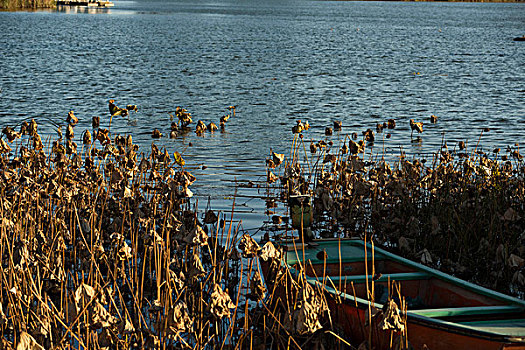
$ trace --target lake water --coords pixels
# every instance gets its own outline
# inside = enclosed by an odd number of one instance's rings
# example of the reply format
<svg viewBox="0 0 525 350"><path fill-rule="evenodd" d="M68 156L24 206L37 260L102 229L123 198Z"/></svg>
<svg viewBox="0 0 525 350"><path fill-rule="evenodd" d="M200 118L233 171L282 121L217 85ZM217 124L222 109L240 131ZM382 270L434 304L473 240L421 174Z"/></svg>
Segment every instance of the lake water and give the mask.
<svg viewBox="0 0 525 350"><path fill-rule="evenodd" d="M298 119L309 121L312 129L304 135L307 140L324 138L324 128L341 119L344 130L331 137L334 142L353 132L361 132L391 118L396 119L398 126L384 145L387 154L398 153L400 147L409 154L426 154L437 150L443 139L452 147L461 139L474 148L483 127L492 129L483 135L481 144L485 150L525 142L525 42L513 42L513 38L525 34L525 3L479 3L359 2L245 0L203 1L116 1L112 9L72 9L32 12L0 12L0 125L14 125L27 118L36 118L45 134L54 133L50 119L63 124L69 110L74 110L80 121L75 131L78 144L83 130L91 128L91 116L100 115L106 128L109 121L107 102L112 97L118 105L137 104L140 111L127 119L113 119L112 132L133 133L134 140L146 148L152 141L150 133L156 127L167 137L170 124L169 115L177 104L186 107L197 120L217 123L230 104L237 105L237 115L228 122L225 131L199 137L192 133L174 140L165 137L156 142L170 152L181 151L198 179L193 188L203 208L209 196L215 209L228 210L235 181L265 181L264 159L272 149L280 153L289 153L292 137L291 128ZM248 197L264 193L263 189L239 189L236 208L245 228L257 228L266 219L264 201ZM411 142L409 119L426 122L420 142ZM428 123L431 113L440 117L437 124ZM376 150L383 148L383 142L376 142Z"/></svg>

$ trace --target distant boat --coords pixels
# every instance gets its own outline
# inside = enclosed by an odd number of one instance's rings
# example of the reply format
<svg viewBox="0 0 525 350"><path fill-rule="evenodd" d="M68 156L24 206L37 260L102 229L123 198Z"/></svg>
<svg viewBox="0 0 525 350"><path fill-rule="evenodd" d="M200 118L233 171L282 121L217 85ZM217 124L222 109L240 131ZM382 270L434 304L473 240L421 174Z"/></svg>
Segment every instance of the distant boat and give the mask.
<svg viewBox="0 0 525 350"><path fill-rule="evenodd" d="M517 37L512 40L516 41L525 41L525 35L521 36L523 37Z"/></svg>
<svg viewBox="0 0 525 350"><path fill-rule="evenodd" d="M400 339L402 333L381 328L380 323L382 316L372 318L372 329L369 324L369 314L385 312L390 299L400 305L399 297L394 292L390 293L389 282L395 281L406 304L406 314L401 311L401 316L406 318L407 340L414 349L448 350L457 349L525 349L525 301L502 294L467 282L423 265L408 260L379 248L372 249L371 244L366 244L366 265L365 260L365 243L359 239L330 240L315 240L309 243L288 241L274 242L284 250L283 264L287 266L294 276L300 274L299 266L305 266L306 281L313 286L318 285L324 290L329 305L331 320L356 345L368 340L371 334L373 349L390 349L392 340ZM268 281L269 264L262 263L263 272ZM375 300L371 306L367 295L373 295ZM372 275L372 264L375 268Z"/></svg>

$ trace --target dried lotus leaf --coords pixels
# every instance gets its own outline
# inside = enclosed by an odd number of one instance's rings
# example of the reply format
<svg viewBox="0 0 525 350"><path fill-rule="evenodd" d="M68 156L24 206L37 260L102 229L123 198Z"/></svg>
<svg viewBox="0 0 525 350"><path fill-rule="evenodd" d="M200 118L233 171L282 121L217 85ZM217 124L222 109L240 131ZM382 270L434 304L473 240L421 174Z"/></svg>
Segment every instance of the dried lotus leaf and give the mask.
<svg viewBox="0 0 525 350"><path fill-rule="evenodd" d="M204 221L205 224L212 224L217 223L218 217L212 210L207 210L205 214Z"/></svg>
<svg viewBox="0 0 525 350"><path fill-rule="evenodd" d="M228 293L224 292L220 286L216 284L211 295L210 312L216 317L220 319L225 316L228 317L230 316L230 309L234 309L235 307Z"/></svg>
<svg viewBox="0 0 525 350"><path fill-rule="evenodd" d="M279 166L284 160L284 154L278 154L274 152L272 152L272 159L275 165L275 166Z"/></svg>
<svg viewBox="0 0 525 350"><path fill-rule="evenodd" d="M23 332L19 335L18 340L18 344L17 342L16 350L45 350L43 349L45 348L38 344L38 342L29 334L25 332Z"/></svg>
<svg viewBox="0 0 525 350"><path fill-rule="evenodd" d="M267 182L271 184L272 183L273 183L279 179L277 176L270 171L268 171Z"/></svg>
<svg viewBox="0 0 525 350"><path fill-rule="evenodd" d="M258 244L252 237L247 234L244 234L241 238L241 240L239 244L239 248L242 252L244 257L252 257L256 256L258 251L260 249Z"/></svg>
<svg viewBox="0 0 525 350"><path fill-rule="evenodd" d="M182 167L183 166L185 165L185 161L184 160L179 152L174 152L174 159L175 163Z"/></svg>
<svg viewBox="0 0 525 350"><path fill-rule="evenodd" d="M511 254L507 261L509 267L516 268L520 268L524 266L525 264L525 259L522 258L514 254Z"/></svg>
<svg viewBox="0 0 525 350"><path fill-rule="evenodd" d="M203 246L208 245L208 236L201 226L197 225L196 225L194 229L187 235L185 236L183 240L188 244L193 245Z"/></svg>
<svg viewBox="0 0 525 350"><path fill-rule="evenodd" d="M379 325L382 330L389 330L397 332L403 332L405 329L405 324L401 316L400 311L397 305L392 298L387 302L386 308L383 313L383 317Z"/></svg>
<svg viewBox="0 0 525 350"><path fill-rule="evenodd" d="M126 242L122 242L121 246L117 253L117 256L119 260L124 261L132 258L132 249L128 245Z"/></svg>
<svg viewBox="0 0 525 350"><path fill-rule="evenodd" d="M259 257L264 261L267 261L271 259L273 260L276 259L280 259L281 255L281 252L275 248L274 244L272 242L268 242L260 249L259 253Z"/></svg>

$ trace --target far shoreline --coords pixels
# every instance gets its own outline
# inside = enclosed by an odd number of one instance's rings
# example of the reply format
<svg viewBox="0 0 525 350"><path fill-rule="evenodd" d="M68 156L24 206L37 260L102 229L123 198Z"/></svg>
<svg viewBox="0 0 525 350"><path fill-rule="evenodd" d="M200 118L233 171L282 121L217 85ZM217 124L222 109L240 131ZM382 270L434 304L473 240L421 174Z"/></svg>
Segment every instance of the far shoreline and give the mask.
<svg viewBox="0 0 525 350"><path fill-rule="evenodd" d="M57 7L55 0L0 0L0 11L32 10L47 9L53 9ZM317 0L324 2L332 1L343 2L371 2L375 1L382 2L428 2L451 3L525 3L525 0Z"/></svg>

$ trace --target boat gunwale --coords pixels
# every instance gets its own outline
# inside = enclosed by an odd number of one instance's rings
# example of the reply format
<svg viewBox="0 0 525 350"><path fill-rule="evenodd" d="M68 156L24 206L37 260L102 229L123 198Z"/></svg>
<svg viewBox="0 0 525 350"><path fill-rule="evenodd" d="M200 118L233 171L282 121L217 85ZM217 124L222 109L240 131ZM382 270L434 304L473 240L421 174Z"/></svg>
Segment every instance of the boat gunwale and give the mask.
<svg viewBox="0 0 525 350"><path fill-rule="evenodd" d="M434 277L446 281L482 295L494 298L512 305L502 305L505 306L517 306L516 312L525 311L525 301L474 284L399 256L365 242L360 239L350 238L340 239L334 238L332 239L314 240L313 243L326 242L336 242L340 241L356 246L361 246L364 248L366 243L367 249L374 249L374 255L378 252L389 260L399 262L429 274L429 277ZM468 336L474 336L488 340L493 341L515 343L525 343L525 336L519 336L497 333L463 324L417 314L418 311L431 310L433 309L423 309L419 310L406 311L407 321L437 329L444 330L458 334ZM314 286L318 285L336 298L340 298L353 307L357 304L360 309L367 309L371 302L362 298L339 291L334 288L324 284L315 277L305 275L306 280L310 285ZM282 259L281 264L287 266L291 273L296 276L301 273L289 263ZM373 302L372 306L378 309L383 309L383 304Z"/></svg>
<svg viewBox="0 0 525 350"><path fill-rule="evenodd" d="M521 307L525 309L525 301L475 284L461 279L432 268L410 260L389 252L369 243L366 243L368 249L374 249L375 253L379 252L382 256L388 258L384 260L390 260L398 262L429 274L429 277L433 277L450 282L454 284L459 285L471 291L479 292L481 294L485 296L489 296L500 300L521 305ZM364 248L365 243L359 239L351 238L339 239L336 238L332 239L314 240L313 243L336 242L340 240L341 242L350 243L350 245L359 245ZM341 263L350 262L363 261L363 259L357 260L351 260L347 258L341 259ZM314 265L318 265L323 263L311 263ZM288 266L293 267L289 263L285 262ZM335 262L339 263L339 259Z"/></svg>

